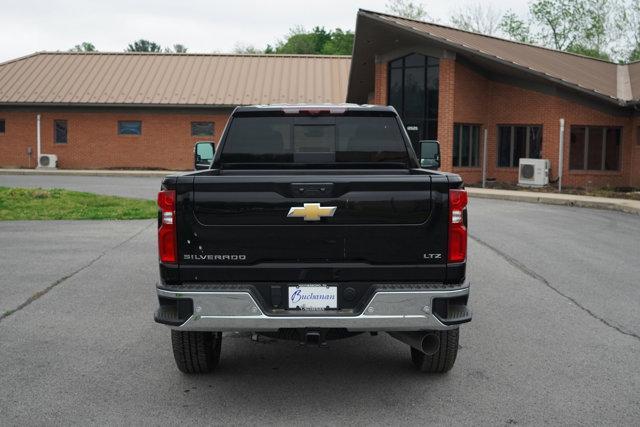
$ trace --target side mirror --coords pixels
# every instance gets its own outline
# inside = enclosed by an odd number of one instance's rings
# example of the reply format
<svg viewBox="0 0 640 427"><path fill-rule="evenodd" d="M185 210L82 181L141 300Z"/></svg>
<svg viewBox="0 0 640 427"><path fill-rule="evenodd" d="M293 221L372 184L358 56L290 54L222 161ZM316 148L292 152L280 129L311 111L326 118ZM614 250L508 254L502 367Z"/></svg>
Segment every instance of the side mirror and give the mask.
<svg viewBox="0 0 640 427"><path fill-rule="evenodd" d="M422 168L438 170L441 164L440 157L440 146L438 141L434 140L424 140L419 142L420 144L420 164Z"/></svg>
<svg viewBox="0 0 640 427"><path fill-rule="evenodd" d="M214 156L215 150L215 146L213 142L209 141L203 141L201 142L197 142L194 147L194 170L200 170L209 169Z"/></svg>

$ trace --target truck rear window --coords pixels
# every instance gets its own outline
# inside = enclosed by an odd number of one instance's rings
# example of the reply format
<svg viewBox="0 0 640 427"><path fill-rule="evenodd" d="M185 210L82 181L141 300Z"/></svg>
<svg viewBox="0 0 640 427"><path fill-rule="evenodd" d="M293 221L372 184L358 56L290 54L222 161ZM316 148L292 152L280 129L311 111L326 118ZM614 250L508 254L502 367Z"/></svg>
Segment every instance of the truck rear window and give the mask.
<svg viewBox="0 0 640 427"><path fill-rule="evenodd" d="M365 117L361 116L327 117L295 117L269 116L267 117L236 117L231 122L221 154L221 162L225 164L307 164L320 165L385 163L408 165L409 160L406 146L399 129L398 123L394 117Z"/></svg>

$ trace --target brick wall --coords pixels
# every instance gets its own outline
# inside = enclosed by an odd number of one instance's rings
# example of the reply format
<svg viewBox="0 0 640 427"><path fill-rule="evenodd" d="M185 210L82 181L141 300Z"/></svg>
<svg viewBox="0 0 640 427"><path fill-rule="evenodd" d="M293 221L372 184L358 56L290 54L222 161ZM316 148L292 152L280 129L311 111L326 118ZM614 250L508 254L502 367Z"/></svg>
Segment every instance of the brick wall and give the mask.
<svg viewBox="0 0 640 427"><path fill-rule="evenodd" d="M460 63L456 63L456 97L454 122L482 124L488 131L487 177L504 182L518 182L517 168L505 168L497 167L497 129L500 124L542 125L542 158L550 159L552 167L552 180L557 177L558 166L560 118L565 118L563 182L563 186L582 187L622 186L630 185L632 166L633 162L632 149L633 120L629 117L610 115L583 103L570 101L564 98L487 79ZM622 127L621 167L620 171L581 171L569 170L570 129L572 125L615 126ZM481 180L481 173L475 168L456 168L455 171L462 174L467 182L473 183ZM634 174L640 173L637 169Z"/></svg>
<svg viewBox="0 0 640 427"><path fill-rule="evenodd" d="M467 68L455 63L455 89L454 112L452 122L456 123L480 125L480 134L479 165L482 165L482 144L484 128L484 124L488 122L489 112L487 108L486 96L491 91L487 80L482 78ZM480 182L482 178L482 168L480 167L453 167L451 170L456 173L461 174L466 182L471 183Z"/></svg>
<svg viewBox="0 0 640 427"><path fill-rule="evenodd" d="M630 185L636 187L640 187L640 117L636 117L633 121L632 126L631 145L632 155L630 176Z"/></svg>
<svg viewBox="0 0 640 427"><path fill-rule="evenodd" d="M387 105L387 99L388 95L387 91L388 83L388 63L381 63L375 62L375 88L374 95L373 104L380 105Z"/></svg>
<svg viewBox="0 0 640 427"><path fill-rule="evenodd" d="M640 123L640 118L611 115L581 102L573 102L561 97L488 79L467 66L453 59L443 58L440 62L439 93L438 138L441 144L442 170L461 174L467 183L476 183L481 181L482 172L481 167L469 168L454 168L452 164L453 123L477 124L481 126L480 139L480 156L482 156L482 134L487 128L487 177L503 182L516 183L518 178L517 168L497 168L497 127L502 124L513 125L542 125L542 158L550 159L552 167L552 179L557 179L559 143L559 118L565 118L563 185L573 187L640 186L640 146L637 142ZM621 167L619 171L581 171L569 170L570 129L572 125L613 126L622 127ZM376 64L376 85L374 98L378 104L387 104L386 64Z"/></svg>
<svg viewBox="0 0 640 427"><path fill-rule="evenodd" d="M441 146L441 170L450 171L453 169L453 151L452 153L455 95L456 87L455 83L456 73L455 61L452 59L444 58L440 60L439 73L438 123L438 127L437 136Z"/></svg>
<svg viewBox="0 0 640 427"><path fill-rule="evenodd" d="M32 167L36 166L36 118L35 114L28 114L16 112L6 112L0 111L0 120L5 120L5 133L0 133L0 166L5 167L29 167L29 160ZM27 150L30 146L32 150L31 161L27 154Z"/></svg>
<svg viewBox="0 0 640 427"><path fill-rule="evenodd" d="M211 139L217 142L228 118L228 113L202 114L158 112L87 112L43 111L41 115L41 131L42 153L58 155L58 168L72 169L144 168L149 169L189 170L193 168L193 145L196 141ZM4 119L6 124L6 134L0 134L0 167L29 167L29 159L26 153L27 147L32 147L33 153L31 161L32 168L36 163L36 112L0 111L0 119ZM118 135L117 124L119 120L138 120L142 122L142 134L138 136L126 135ZM214 121L214 137L191 136L191 121ZM68 142L64 144L54 144L54 120L66 120L68 125Z"/></svg>

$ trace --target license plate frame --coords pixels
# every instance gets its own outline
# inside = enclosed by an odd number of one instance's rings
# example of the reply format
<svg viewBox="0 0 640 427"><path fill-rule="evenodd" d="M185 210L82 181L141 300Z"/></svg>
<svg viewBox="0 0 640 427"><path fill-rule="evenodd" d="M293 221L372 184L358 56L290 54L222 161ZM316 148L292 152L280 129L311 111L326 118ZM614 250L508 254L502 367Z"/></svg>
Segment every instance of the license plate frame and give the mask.
<svg viewBox="0 0 640 427"><path fill-rule="evenodd" d="M289 310L310 311L326 311L338 309L338 287L334 285L318 283L316 284L289 284L287 288L288 289L287 296L287 306Z"/></svg>

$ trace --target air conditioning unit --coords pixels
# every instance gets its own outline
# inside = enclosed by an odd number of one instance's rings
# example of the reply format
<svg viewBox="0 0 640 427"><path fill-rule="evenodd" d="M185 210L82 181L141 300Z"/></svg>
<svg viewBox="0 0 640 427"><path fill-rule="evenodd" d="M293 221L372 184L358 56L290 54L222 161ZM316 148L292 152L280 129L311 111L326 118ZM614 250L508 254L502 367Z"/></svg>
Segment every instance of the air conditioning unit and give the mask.
<svg viewBox="0 0 640 427"><path fill-rule="evenodd" d="M518 185L523 186L536 186L541 187L549 184L550 162L548 159L539 159L519 158L519 174Z"/></svg>
<svg viewBox="0 0 640 427"><path fill-rule="evenodd" d="M57 168L57 162L58 160L56 155L50 154L41 154L38 160L38 168L42 168L53 169Z"/></svg>

